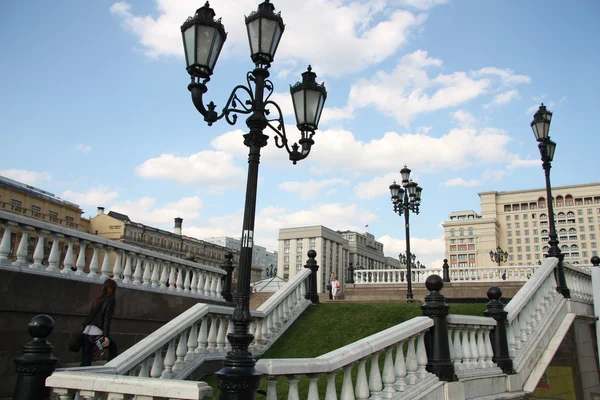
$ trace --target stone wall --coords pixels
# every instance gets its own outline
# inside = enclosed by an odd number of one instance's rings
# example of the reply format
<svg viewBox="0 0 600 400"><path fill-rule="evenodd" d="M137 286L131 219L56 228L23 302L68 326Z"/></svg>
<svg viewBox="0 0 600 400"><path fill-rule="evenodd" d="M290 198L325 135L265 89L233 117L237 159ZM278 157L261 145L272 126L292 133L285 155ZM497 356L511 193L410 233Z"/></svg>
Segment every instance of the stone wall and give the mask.
<svg viewBox="0 0 600 400"><path fill-rule="evenodd" d="M82 328L81 324L88 313L93 301L100 293L101 283L93 284L78 281L17 272L6 270L0 270L0 400L12 398L16 377L16 372L13 360L21 354L22 346L31 339L27 332L27 325L34 316L40 314L48 314L54 319L55 329L48 339L54 346L54 354L59 360L59 367L79 365L81 353L76 354L68 351L67 344L72 333ZM117 292L117 304L111 327L111 333L121 352L125 350L196 303L194 298L120 288Z"/></svg>

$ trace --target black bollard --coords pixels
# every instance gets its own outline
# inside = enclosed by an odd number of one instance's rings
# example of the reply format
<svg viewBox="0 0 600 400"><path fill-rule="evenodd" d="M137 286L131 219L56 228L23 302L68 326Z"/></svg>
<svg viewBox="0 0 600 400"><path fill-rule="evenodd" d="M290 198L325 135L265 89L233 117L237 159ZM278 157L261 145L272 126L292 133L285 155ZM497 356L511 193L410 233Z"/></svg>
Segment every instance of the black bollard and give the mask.
<svg viewBox="0 0 600 400"><path fill-rule="evenodd" d="M489 301L486 309L484 313L485 316L494 318L497 325L492 331L492 346L494 354L492 361L496 363L506 374L514 374L513 364L509 352L506 328L507 313L504 309L504 305L500 300L502 293L501 288L493 286L488 289L487 294Z"/></svg>
<svg viewBox="0 0 600 400"><path fill-rule="evenodd" d="M450 282L449 269L448 260L446 259L444 259L442 269L443 267L443 282Z"/></svg>
<svg viewBox="0 0 600 400"><path fill-rule="evenodd" d="M58 360L52 353L53 345L47 341L47 338L54 328L54 321L49 315L42 314L34 317L28 325L28 332L33 339L23 346L23 354L19 357L14 359L18 376L13 396L13 400L49 400L51 395L50 388L46 388L45 383L46 378L50 376L55 369Z"/></svg>
<svg viewBox="0 0 600 400"><path fill-rule="evenodd" d="M308 286L305 298L311 301L313 305L319 304L319 296L317 290L317 272L319 268L315 259L317 255L316 250L309 250L307 253L308 259L304 268L308 268L311 270L311 274L309 278Z"/></svg>
<svg viewBox="0 0 600 400"><path fill-rule="evenodd" d="M232 261L233 255L231 252L227 252L224 256L226 260L221 264L221 268L227 272L225 279L224 285L221 293L222 297L228 302L233 302L232 285L232 273L234 269Z"/></svg>
<svg viewBox="0 0 600 400"><path fill-rule="evenodd" d="M427 367L427 371L436 374L440 380L450 382L456 380L454 365L450 355L450 348L448 334L447 316L449 312L449 307L440 291L443 287L443 279L438 275L431 275L426 280L426 288L430 291L429 295L425 296L425 302L421 307L423 315L429 317L434 321L434 325L428 333L428 338L426 341L428 360Z"/></svg>

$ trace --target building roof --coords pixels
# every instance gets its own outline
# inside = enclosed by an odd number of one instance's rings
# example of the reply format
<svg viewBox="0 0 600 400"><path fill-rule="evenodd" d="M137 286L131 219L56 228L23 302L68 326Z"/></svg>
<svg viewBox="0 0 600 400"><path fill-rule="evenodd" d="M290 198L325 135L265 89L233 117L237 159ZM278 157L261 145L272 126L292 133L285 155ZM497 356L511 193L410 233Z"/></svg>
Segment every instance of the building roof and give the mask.
<svg viewBox="0 0 600 400"><path fill-rule="evenodd" d="M43 199L60 205L73 207L76 208L82 212L80 206L76 204L62 199L58 197L54 194L27 184L20 182L14 180L0 175L0 184L26 193L29 195Z"/></svg>
<svg viewBox="0 0 600 400"><path fill-rule="evenodd" d="M130 218L127 215L112 211L108 211L108 216L112 217L119 220L126 222L131 222Z"/></svg>

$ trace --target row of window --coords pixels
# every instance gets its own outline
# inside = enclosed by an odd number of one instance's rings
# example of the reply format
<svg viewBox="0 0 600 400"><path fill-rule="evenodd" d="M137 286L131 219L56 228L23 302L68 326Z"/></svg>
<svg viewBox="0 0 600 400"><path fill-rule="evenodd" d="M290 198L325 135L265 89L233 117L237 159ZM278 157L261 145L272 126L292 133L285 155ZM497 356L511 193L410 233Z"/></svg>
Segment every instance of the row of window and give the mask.
<svg viewBox="0 0 600 400"><path fill-rule="evenodd" d="M18 200L14 199L11 200L11 205L19 210L22 206L22 202ZM41 207L33 205L32 204L31 209L32 213L41 213ZM58 218L58 213L54 211L49 211L48 215L49 217ZM66 215L65 220L68 222L72 222L74 221L73 217L67 216Z"/></svg>
<svg viewBox="0 0 600 400"><path fill-rule="evenodd" d="M555 203L556 207L573 206L573 205L578 206L596 204L600 204L600 197L594 197L592 201L592 197L583 198L577 198L573 200L572 196L568 195L566 197L556 196ZM539 198L537 203L533 202L527 203L515 204L509 205L511 204L504 205L504 212L519 211L525 211L529 209L546 208L546 201L543 197Z"/></svg>

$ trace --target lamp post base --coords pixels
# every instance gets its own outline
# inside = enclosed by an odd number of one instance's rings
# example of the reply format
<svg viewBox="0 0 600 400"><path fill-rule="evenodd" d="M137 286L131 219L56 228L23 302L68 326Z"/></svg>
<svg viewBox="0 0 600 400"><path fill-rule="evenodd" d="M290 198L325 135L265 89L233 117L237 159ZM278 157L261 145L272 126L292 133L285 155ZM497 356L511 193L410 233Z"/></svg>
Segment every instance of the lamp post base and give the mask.
<svg viewBox="0 0 600 400"><path fill-rule="evenodd" d="M253 366L243 367L236 367L226 366L214 374L221 392L220 397L221 400L253 400L255 396L262 375Z"/></svg>

